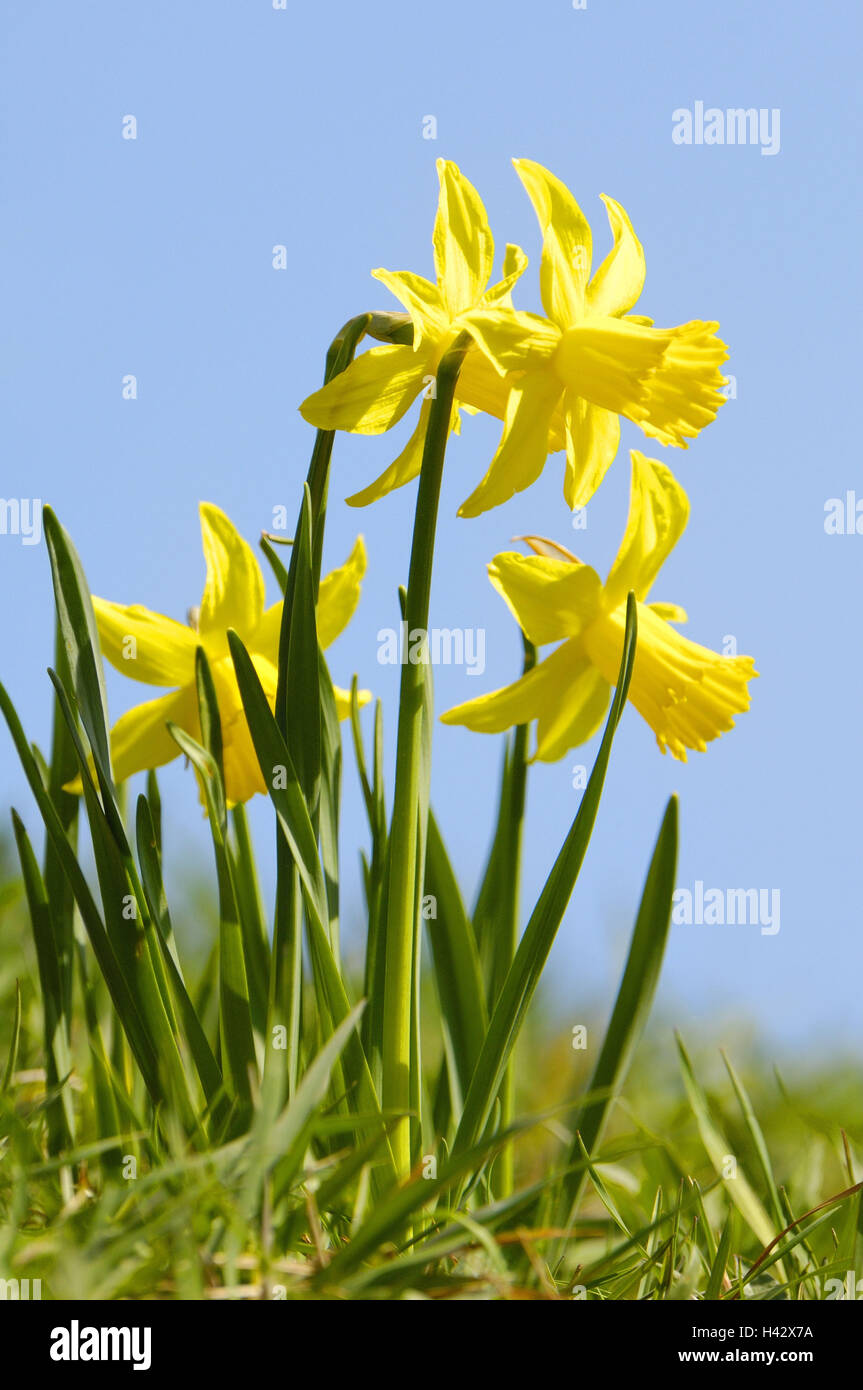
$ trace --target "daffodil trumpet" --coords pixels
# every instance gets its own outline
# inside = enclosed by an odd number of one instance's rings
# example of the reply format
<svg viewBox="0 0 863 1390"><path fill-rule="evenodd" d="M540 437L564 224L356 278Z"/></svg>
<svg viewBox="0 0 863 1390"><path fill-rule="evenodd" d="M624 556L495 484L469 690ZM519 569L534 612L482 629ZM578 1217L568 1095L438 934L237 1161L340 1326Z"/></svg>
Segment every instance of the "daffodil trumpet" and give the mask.
<svg viewBox="0 0 863 1390"><path fill-rule="evenodd" d="M627 593L632 589L638 601L638 641L629 699L654 732L660 750L686 762L688 750L704 751L709 743L734 725L734 716L750 708L749 682L756 674L752 657L720 655L686 638L672 626L686 621L686 612L676 604L647 602L647 595L663 563L685 529L689 509L687 496L667 467L632 450L632 480L629 516L619 553L604 585L596 572L563 547L541 537L524 537L534 554L502 553L489 566L489 576L528 638L538 646L560 644L532 670L507 687L459 706L442 715L443 723L463 725L480 732L499 732L515 725L537 721L536 759L553 762L594 735L603 718L621 658Z"/></svg>

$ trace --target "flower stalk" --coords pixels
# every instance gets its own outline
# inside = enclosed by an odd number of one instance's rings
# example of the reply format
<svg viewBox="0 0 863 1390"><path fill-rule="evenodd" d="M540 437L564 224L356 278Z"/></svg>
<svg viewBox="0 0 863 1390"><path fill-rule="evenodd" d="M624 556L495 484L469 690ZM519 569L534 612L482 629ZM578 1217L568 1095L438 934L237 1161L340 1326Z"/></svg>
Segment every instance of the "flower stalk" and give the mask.
<svg viewBox="0 0 863 1390"><path fill-rule="evenodd" d="M411 1022L415 953L419 948L417 913L417 876L422 859L418 810L421 771L425 665L406 662L402 667L394 797L391 827L385 927L385 967L382 1062L383 1108L401 1112L392 1133L392 1150L399 1177L409 1174L411 1163ZM425 440L415 516L405 612L408 633L427 632L436 525L444 460L458 375L470 340L463 332L445 353L438 367Z"/></svg>

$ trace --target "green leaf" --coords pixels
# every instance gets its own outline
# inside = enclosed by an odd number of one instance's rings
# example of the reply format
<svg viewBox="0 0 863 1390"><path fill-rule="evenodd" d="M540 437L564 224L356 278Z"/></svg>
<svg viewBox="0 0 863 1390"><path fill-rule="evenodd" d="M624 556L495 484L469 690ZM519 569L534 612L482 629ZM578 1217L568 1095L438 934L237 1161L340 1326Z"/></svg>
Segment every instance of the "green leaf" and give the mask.
<svg viewBox="0 0 863 1390"><path fill-rule="evenodd" d="M312 526L310 493L306 486L290 563L287 587L283 604L279 649L278 682L274 711L276 723L285 738L313 824L317 813L321 774L322 748L319 662L316 620L316 590L312 568Z"/></svg>
<svg viewBox="0 0 863 1390"><path fill-rule="evenodd" d="M65 1016L63 983L52 906L33 850L21 819L13 808L12 815L14 833L19 855L36 951L42 999L44 1039L46 1066L46 1090L54 1090L69 1076L71 1068L69 1041L64 1022ZM49 1153L58 1153L75 1140L75 1118L70 1089L64 1085L60 1095L60 1103L49 1106L47 1114Z"/></svg>
<svg viewBox="0 0 863 1390"><path fill-rule="evenodd" d="M635 595L629 594L626 627L617 688L594 767L577 814L519 944L517 953L489 1022L488 1030L470 1085L453 1146L454 1157L477 1143L490 1119L505 1070L573 890L588 847L599 804L615 732L625 704L635 655L637 624Z"/></svg>
<svg viewBox="0 0 863 1390"><path fill-rule="evenodd" d="M568 1159L574 1165L584 1148L591 1159L595 1157L611 1107L620 1091L649 1015L660 974L670 923L676 871L678 838L678 801L673 795L667 805L647 876L624 971L602 1047L588 1090L588 1098L575 1119L576 1136ZM560 1213L561 1223L570 1228L574 1220L584 1183L583 1175L574 1174L564 1186L564 1206Z"/></svg>
<svg viewBox="0 0 863 1390"><path fill-rule="evenodd" d="M138 850L144 889L154 918L161 926L160 937L175 1010L193 1060L203 1092L209 1106L213 1107L224 1092L223 1078L194 1005L187 991L179 963L172 948L172 937L162 878L160 857L149 804L145 796L140 796L137 805L136 825Z"/></svg>
<svg viewBox="0 0 863 1390"><path fill-rule="evenodd" d="M198 773L206 801L215 852L219 893L220 939L219 968L220 1032L225 1082L228 1094L240 1102L240 1122L245 1109L251 1105L253 1077L257 1078L257 1065L242 937L230 860L227 852L225 794L220 770L213 756L182 729L170 722L167 729ZM202 728L206 720L202 712Z"/></svg>
<svg viewBox="0 0 863 1390"><path fill-rule="evenodd" d="M28 744L16 712L6 690L0 684L0 707L9 728L27 779L38 806L54 849L72 886L76 902L101 972L110 992L117 1013L151 1093L159 1096L157 1055L143 1022L126 974L119 966L106 930L75 853L67 838L65 828L42 780L35 757Z"/></svg>
<svg viewBox="0 0 863 1390"><path fill-rule="evenodd" d="M437 916L427 924L434 973L443 1017L450 1035L460 1094L465 1095L482 1047L488 1020L478 952L473 931L434 813L429 816L425 889L436 899Z"/></svg>
<svg viewBox="0 0 863 1390"><path fill-rule="evenodd" d="M8 1091L17 1063L21 1029L21 1014L22 1016L20 982L16 979L16 999L9 1053L3 1075L0 1081L0 1097Z"/></svg>

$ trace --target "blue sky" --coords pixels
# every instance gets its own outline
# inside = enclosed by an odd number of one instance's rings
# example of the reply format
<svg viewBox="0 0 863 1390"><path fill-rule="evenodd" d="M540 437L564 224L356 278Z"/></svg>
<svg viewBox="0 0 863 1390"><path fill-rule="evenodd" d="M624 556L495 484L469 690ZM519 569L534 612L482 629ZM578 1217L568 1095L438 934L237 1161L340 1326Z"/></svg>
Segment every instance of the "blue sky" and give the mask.
<svg viewBox="0 0 863 1390"><path fill-rule="evenodd" d="M663 324L718 318L738 393L688 451L656 449L689 491L693 516L653 595L685 605L693 639L716 648L731 634L762 672L738 729L683 766L660 756L651 733L632 709L622 724L589 857L553 954L552 996L572 1023L607 1008L667 794L681 793L681 886L780 889L781 931L769 937L754 927L674 927L659 1006L686 1034L715 1016L711 1035L732 1047L740 1027L756 1027L771 1046L815 1050L859 1046L861 755L859 597L863 536L825 534L825 501L863 487L855 409L859 400L860 184L859 12L852 5L637 3L555 3L321 4L276 10L270 1L64 5L6 0L0 78L3 178L1 495L49 500L76 541L94 593L183 617L204 582L196 503L218 502L252 541L282 504L294 515L313 437L296 407L319 384L326 345L345 318L368 308L396 307L368 272L378 265L430 274L437 156L456 160L484 198L499 249L516 240L532 259L517 302L537 309L538 228L509 159L538 159L569 184L593 224L596 261L609 245L601 191L623 202L646 249L648 277L639 309ZM519 660L519 633L485 577L485 563L519 532L552 535L604 572L616 552L628 504L628 449L645 442L625 421L620 455L575 539L561 492L561 455L529 492L475 521L458 520L455 509L486 470L499 426L477 417L450 448L443 493L431 623L487 630L487 672L479 679L451 666L435 672L438 710L514 678ZM407 574L414 487L360 512L341 502L391 462L409 425L382 439L337 439L325 563L341 563L361 529L371 561L358 617L330 654L334 679L347 684L353 671L386 702L389 753L393 749L398 671L377 664L377 629L396 624L396 590ZM34 739L47 741L52 624L46 548L0 535L1 673ZM465 887L471 893L486 849L498 774L499 740L437 728L433 798ZM524 902L533 903L578 804L571 766L592 761L595 745L530 773ZM780 148L674 143L672 114L696 104L780 110ZM208 853L192 778L177 764L162 775L169 820L168 875L177 881L191 852ZM359 924L357 853L366 836L349 755L342 848L348 874L347 931ZM0 735L0 805L16 804L34 832L37 818L7 738ZM152 693L109 674L112 716ZM268 879L272 832L262 799L252 810ZM288 270L273 270L274 245L288 247ZM138 399L122 399L124 375L137 377ZM121 138L125 116L137 118L137 139Z"/></svg>

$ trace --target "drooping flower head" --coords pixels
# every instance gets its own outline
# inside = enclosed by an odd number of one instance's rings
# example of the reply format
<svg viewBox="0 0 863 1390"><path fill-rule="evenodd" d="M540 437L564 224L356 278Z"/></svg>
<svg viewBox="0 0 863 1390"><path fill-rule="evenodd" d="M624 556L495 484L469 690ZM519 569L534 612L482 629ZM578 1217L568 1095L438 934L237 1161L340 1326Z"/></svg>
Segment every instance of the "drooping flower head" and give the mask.
<svg viewBox="0 0 863 1390"><path fill-rule="evenodd" d="M465 315L472 309L510 304L510 291L528 262L518 246L507 245L501 280L489 288L494 259L494 244L485 209L477 192L452 161L437 160L440 191L433 236L436 284L415 273L375 270L372 274L402 302L413 323L413 345L382 345L362 353L348 368L306 399L299 408L304 419L318 428L368 434L382 433L397 423L419 397L423 397L418 423L403 451L375 482L347 499L351 505L366 505L418 476L435 374L444 354L465 327ZM504 419L509 388L484 354L474 347L468 351L458 381L451 428L459 430L459 403L470 411L481 410ZM552 447L562 447L561 420L553 421Z"/></svg>
<svg viewBox="0 0 863 1390"><path fill-rule="evenodd" d="M631 589L637 598L638 636L629 699L655 733L659 748L686 762L687 750L705 751L707 743L733 727L734 715L749 709L748 681L757 674L751 657L720 655L689 640L671 625L686 621L686 614L678 605L645 601L657 574L685 528L688 517L687 495L664 465L631 450L632 480L629 516L620 550L606 581L562 547L540 538L527 538L535 554L502 553L489 565L489 576L531 642L538 646L560 642L553 652L513 684L452 709L442 716L443 723L464 725L479 732L497 732L538 719L536 758L552 762L593 736L603 720L622 657L627 595Z"/></svg>
<svg viewBox="0 0 863 1390"><path fill-rule="evenodd" d="M645 256L625 210L613 199L603 195L615 244L592 277L592 237L589 225L572 194L553 174L530 160L513 161L535 210L544 236L539 289L547 318L515 310L509 305L480 306L468 315L469 329L497 370L511 385L501 443L482 482L461 508L460 515L473 516L501 503L536 480L546 463L550 422L562 411L565 431L566 465L564 492L569 508L583 507L597 489L618 448L621 415L636 423L649 438L680 447L714 419L724 399L719 390L726 382L719 369L728 352L716 333L719 324L697 320L669 329L653 328L651 319L629 313L641 294L645 277Z"/></svg>
<svg viewBox="0 0 863 1390"><path fill-rule="evenodd" d="M274 706L278 677L278 652L283 603L279 601L265 609L265 587L261 568L253 551L219 507L202 502L200 517L207 578L195 629L139 605L123 605L93 597L93 605L103 655L119 672L152 686L177 687L168 694L136 706L118 720L111 732L111 756L115 780L119 782L139 771L159 767L179 756L180 749L166 728L171 721L196 739L201 737L195 677L196 649L201 646L207 656L215 687L221 723L226 797L229 803L244 802L257 792L266 791L243 709L227 639L228 628L234 628L248 650L270 704ZM326 648L346 627L358 603L366 561L364 542L359 536L346 563L321 580L317 610L318 640ZM336 687L335 696L340 719L350 712L350 695ZM359 703L365 704L371 696L362 691ZM69 789L80 790L80 781Z"/></svg>

